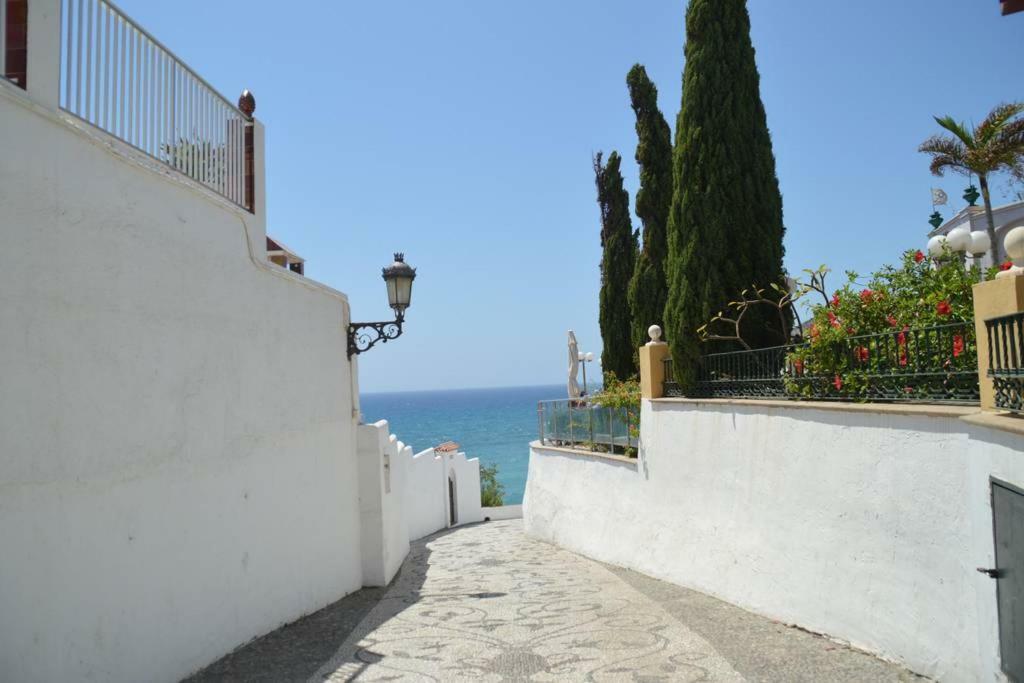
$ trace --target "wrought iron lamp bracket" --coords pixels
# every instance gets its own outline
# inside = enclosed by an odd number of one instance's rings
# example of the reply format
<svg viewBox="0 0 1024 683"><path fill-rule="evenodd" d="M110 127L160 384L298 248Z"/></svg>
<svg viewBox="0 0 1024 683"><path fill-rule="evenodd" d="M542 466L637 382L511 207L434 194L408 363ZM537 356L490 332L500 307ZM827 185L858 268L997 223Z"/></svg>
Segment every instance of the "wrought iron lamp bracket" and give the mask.
<svg viewBox="0 0 1024 683"><path fill-rule="evenodd" d="M383 343L398 338L402 333L402 325L404 321L404 316L398 315L394 321L378 322L364 322L350 323L348 331L348 358L367 351L379 342Z"/></svg>

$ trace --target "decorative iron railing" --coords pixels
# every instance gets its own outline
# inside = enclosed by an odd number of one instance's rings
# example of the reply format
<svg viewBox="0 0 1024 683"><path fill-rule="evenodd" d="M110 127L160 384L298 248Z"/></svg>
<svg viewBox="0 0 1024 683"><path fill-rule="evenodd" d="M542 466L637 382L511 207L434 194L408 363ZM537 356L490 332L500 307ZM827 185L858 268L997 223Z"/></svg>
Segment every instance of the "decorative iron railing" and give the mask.
<svg viewBox="0 0 1024 683"><path fill-rule="evenodd" d="M133 22L109 0L62 0L61 108L163 162L242 207L251 209L251 199L246 192L245 130L252 121L145 30Z"/></svg>
<svg viewBox="0 0 1024 683"><path fill-rule="evenodd" d="M988 376L992 379L995 392L995 403L998 408L1024 414L1024 312L1009 315L986 320L985 324L987 329L989 360Z"/></svg>
<svg viewBox="0 0 1024 683"><path fill-rule="evenodd" d="M927 327L852 337L811 350L809 343L752 350L709 354L701 358L696 382L691 390L684 392L674 380L672 359L666 359L664 392L666 396L686 396L698 398L800 399L883 402L932 402L974 404L980 400L977 369L977 352L973 325L964 321Z"/></svg>
<svg viewBox="0 0 1024 683"><path fill-rule="evenodd" d="M628 409L599 406L585 399L572 400L551 400L538 402L539 443L551 446L559 446L615 454L635 455L638 443L639 413Z"/></svg>

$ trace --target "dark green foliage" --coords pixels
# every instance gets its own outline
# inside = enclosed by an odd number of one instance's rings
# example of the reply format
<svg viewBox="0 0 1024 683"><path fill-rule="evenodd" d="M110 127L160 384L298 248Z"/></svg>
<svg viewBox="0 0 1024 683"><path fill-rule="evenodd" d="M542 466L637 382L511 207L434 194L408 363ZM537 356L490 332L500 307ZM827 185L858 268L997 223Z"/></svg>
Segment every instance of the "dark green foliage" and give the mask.
<svg viewBox="0 0 1024 683"><path fill-rule="evenodd" d="M499 507L503 505L504 486L497 479L497 465L480 466L481 500L482 507Z"/></svg>
<svg viewBox="0 0 1024 683"><path fill-rule="evenodd" d="M648 340L647 328L654 323L663 327L663 316L668 292L665 274L665 259L667 251L666 226L673 193L672 176L672 152L671 131L657 104L657 90L641 64L633 65L627 77L632 107L635 113L638 142L635 157L640 169L640 186L636 198L636 213L643 225L643 241L629 289L628 296L633 324L631 340L634 351Z"/></svg>
<svg viewBox="0 0 1024 683"><path fill-rule="evenodd" d="M762 288L783 281L783 237L782 206L770 136L759 91L759 81L745 0L691 0L686 15L686 41L682 104L677 123L673 164L675 188L668 220L668 255L666 271L670 291L665 311L666 333L671 342L677 381L685 388L693 384L700 354L714 349L702 346L695 331L753 283ZM754 348L782 343L784 337L777 321L760 311L744 319L742 335Z"/></svg>
<svg viewBox="0 0 1024 683"><path fill-rule="evenodd" d="M623 185L623 180L620 170L621 157L614 150L609 156L607 164L602 165L602 154L598 153L594 159L595 179L601 215L601 243L603 250L601 269L601 285L599 301L599 321L603 346L601 361L603 370L623 380L636 373L631 335L631 318L627 292L635 265L638 237L631 226L629 196Z"/></svg>

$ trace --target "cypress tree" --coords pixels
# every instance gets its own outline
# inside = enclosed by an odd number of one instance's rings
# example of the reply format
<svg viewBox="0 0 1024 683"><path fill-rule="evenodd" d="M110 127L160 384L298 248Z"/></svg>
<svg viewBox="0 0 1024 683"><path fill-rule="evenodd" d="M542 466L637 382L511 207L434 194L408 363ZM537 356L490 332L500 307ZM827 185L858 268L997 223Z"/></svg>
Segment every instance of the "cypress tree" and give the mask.
<svg viewBox="0 0 1024 683"><path fill-rule="evenodd" d="M643 225L642 246L629 287L628 295L633 323L632 346L634 351L648 340L647 328L654 323L663 327L663 317L668 291L664 270L667 249L666 226L673 193L672 176L672 152L671 131L657 104L657 90L642 65L636 63L628 73L627 81L633 110L636 116L636 129L638 141L635 157L640 169L640 187L637 193L635 210Z"/></svg>
<svg viewBox="0 0 1024 683"><path fill-rule="evenodd" d="M759 90L759 81L745 0L691 0L686 13L686 38L682 104L677 123L673 164L675 185L668 223L668 255L666 271L670 291L665 311L666 330L672 345L676 379L685 388L693 386L702 349L695 331L752 284L763 287L783 281L783 237L782 206L770 136ZM781 331L766 310L754 308L744 320L743 338L753 347L782 343Z"/></svg>
<svg viewBox="0 0 1024 683"><path fill-rule="evenodd" d="M601 215L601 243L603 251L601 266L601 286L599 298L599 321L603 347L601 361L603 372L611 372L622 381L636 374L631 337L631 315L626 294L636 259L637 237L631 226L629 194L624 188L620 169L621 157L614 150L608 157L607 164L602 164L602 154L598 153L593 160L598 201Z"/></svg>

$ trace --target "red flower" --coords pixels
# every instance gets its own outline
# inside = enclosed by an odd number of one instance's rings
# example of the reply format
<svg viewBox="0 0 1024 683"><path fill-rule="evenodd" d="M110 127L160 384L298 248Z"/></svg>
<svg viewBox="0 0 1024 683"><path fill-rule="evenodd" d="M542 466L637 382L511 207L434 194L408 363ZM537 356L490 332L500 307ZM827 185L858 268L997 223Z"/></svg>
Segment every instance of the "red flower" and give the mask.
<svg viewBox="0 0 1024 683"><path fill-rule="evenodd" d="M839 297L838 292L835 292L831 301L831 306L834 308L838 308L840 304L840 300Z"/></svg>
<svg viewBox="0 0 1024 683"><path fill-rule="evenodd" d="M887 321L889 325L893 327L897 327L899 324L895 317L891 315L890 315L888 316L887 317Z"/></svg>
<svg viewBox="0 0 1024 683"><path fill-rule="evenodd" d="M841 377L837 374L836 374L832 383L837 391L842 389L843 383Z"/></svg>
<svg viewBox="0 0 1024 683"><path fill-rule="evenodd" d="M953 353L954 357L957 357L963 353L965 347L964 343L964 339L962 335L957 334L953 336Z"/></svg>
<svg viewBox="0 0 1024 683"><path fill-rule="evenodd" d="M840 324L836 316L832 311L828 311L827 313L829 320L831 326L835 328L839 328Z"/></svg>
<svg viewBox="0 0 1024 683"><path fill-rule="evenodd" d="M860 297L863 303L867 304L871 303L874 299L875 294L869 289L865 289L860 293Z"/></svg>
<svg viewBox="0 0 1024 683"><path fill-rule="evenodd" d="M897 341L899 348L899 364L902 366L906 366L908 362L906 347L907 342L905 333L908 328L905 327L904 330L900 331L897 336Z"/></svg>
<svg viewBox="0 0 1024 683"><path fill-rule="evenodd" d="M856 358L861 362L868 362L869 353L867 348L863 346L857 346L854 350Z"/></svg>
<svg viewBox="0 0 1024 683"><path fill-rule="evenodd" d="M914 259L916 263L919 263L924 260L925 256L922 251L919 250L918 249L914 255Z"/></svg>
<svg viewBox="0 0 1024 683"><path fill-rule="evenodd" d="M936 310L937 314L943 316L947 316L952 313L952 309L948 301L943 300L939 302L936 306Z"/></svg>
<svg viewBox="0 0 1024 683"><path fill-rule="evenodd" d="M1006 261L1000 265L1000 270L1003 271L1009 270L1013 265L1012 261Z"/></svg>
<svg viewBox="0 0 1024 683"><path fill-rule="evenodd" d="M804 361L799 359L794 361L794 369L797 375L802 375L804 368Z"/></svg>

